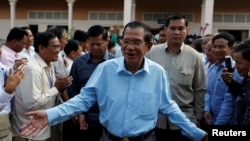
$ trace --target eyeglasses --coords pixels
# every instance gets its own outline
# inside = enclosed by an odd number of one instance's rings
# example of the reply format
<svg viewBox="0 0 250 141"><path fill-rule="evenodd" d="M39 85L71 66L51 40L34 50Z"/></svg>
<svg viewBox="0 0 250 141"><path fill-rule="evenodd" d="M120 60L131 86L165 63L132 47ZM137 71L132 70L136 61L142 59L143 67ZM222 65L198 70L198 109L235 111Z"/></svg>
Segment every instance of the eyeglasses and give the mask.
<svg viewBox="0 0 250 141"><path fill-rule="evenodd" d="M126 39L122 39L121 42L123 46L126 46L131 45L136 47L140 47L144 44L146 44L146 42L143 42L139 40L133 40L131 41Z"/></svg>

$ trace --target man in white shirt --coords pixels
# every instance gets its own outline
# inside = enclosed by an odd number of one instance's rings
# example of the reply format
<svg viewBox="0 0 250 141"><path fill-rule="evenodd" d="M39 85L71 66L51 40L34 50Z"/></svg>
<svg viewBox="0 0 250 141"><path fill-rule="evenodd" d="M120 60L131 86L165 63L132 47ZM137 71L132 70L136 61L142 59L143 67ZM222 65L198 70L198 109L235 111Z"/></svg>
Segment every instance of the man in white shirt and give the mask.
<svg viewBox="0 0 250 141"><path fill-rule="evenodd" d="M24 138L19 136L19 127L24 123L29 120L24 114L25 112L30 111L36 109L44 109L49 108L54 106L55 104L56 97L70 85L71 85L72 77L68 77L56 78L55 73L54 67L52 62L57 61L60 48L60 44L58 39L56 35L50 32L41 32L36 38L34 44L35 52L34 56L31 56L27 66L24 67L25 75L22 82L20 84L15 90L16 94L15 98L13 116L11 120L12 127L13 131L14 141L24 141L28 140L37 141L35 140L44 141L51 137L50 127L46 127L36 138L28 137Z"/></svg>

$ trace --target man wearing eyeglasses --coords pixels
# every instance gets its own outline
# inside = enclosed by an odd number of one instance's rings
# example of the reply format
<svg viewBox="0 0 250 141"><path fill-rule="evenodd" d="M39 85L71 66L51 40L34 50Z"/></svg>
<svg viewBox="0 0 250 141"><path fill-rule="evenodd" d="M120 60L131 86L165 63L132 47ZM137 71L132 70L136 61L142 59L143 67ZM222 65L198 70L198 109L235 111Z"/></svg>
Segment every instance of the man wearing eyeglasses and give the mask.
<svg viewBox="0 0 250 141"><path fill-rule="evenodd" d="M34 41L35 54L30 57L26 66L25 64L24 71L25 75L22 81L19 85L15 90L16 96L15 94L14 102L13 115L11 119L11 123L13 134L13 141L47 141L51 136L51 129L49 126L45 127L41 133L36 137L34 138L30 136L24 137L20 136L19 132L19 128L22 124L26 123L29 119L24 113L30 111L50 108L54 106L56 98L60 93L70 85L71 85L72 77L69 76L61 78L56 78L55 69L51 62L57 61L60 49L60 45L59 40L56 35L50 32L42 32L37 35Z"/></svg>
<svg viewBox="0 0 250 141"><path fill-rule="evenodd" d="M31 134L35 137L46 125L54 125L64 121L79 113L87 111L91 106L97 102L100 110L99 119L104 128L104 131L100 141L151 141L155 141L154 127L156 126L157 117L159 112L168 116L171 120L173 122L180 126L183 134L195 141L207 141L207 133L196 127L196 125L191 123L181 111L176 103L171 98L168 76L164 68L152 61L144 57L146 53L152 45L151 39L148 26L140 22L134 21L127 24L124 28L122 46L123 57L120 57L106 61L98 65L85 86L82 88L80 93L68 101L54 108L26 113L27 116L34 117L20 128L21 135L26 136Z"/></svg>

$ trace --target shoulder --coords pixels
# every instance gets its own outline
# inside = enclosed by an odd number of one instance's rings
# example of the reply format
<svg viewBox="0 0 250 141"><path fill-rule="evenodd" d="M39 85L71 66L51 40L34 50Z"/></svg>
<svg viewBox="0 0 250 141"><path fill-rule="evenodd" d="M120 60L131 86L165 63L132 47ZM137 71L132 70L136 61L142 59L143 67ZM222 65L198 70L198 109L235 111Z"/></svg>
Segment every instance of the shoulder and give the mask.
<svg viewBox="0 0 250 141"><path fill-rule="evenodd" d="M166 45L168 44L165 43L161 44L153 45L151 49L149 50L152 51L157 51L166 50L164 49L168 46Z"/></svg>
<svg viewBox="0 0 250 141"><path fill-rule="evenodd" d="M155 71L159 72L157 71L165 72L165 70L162 66L155 62L150 59L149 60L146 56L145 58L145 62L148 66L150 71Z"/></svg>
<svg viewBox="0 0 250 141"><path fill-rule="evenodd" d="M190 46L185 44L184 45L183 50L184 52L195 56L195 57L199 56L197 57L201 57L200 53Z"/></svg>

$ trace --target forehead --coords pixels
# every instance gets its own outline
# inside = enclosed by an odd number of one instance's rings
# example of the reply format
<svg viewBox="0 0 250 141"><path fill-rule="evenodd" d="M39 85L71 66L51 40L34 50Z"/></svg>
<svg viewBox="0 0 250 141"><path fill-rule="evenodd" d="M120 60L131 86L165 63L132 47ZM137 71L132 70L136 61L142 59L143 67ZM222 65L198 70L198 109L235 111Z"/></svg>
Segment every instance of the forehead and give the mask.
<svg viewBox="0 0 250 141"><path fill-rule="evenodd" d="M213 46L214 45L210 42L206 44L205 47L206 48L212 48Z"/></svg>
<svg viewBox="0 0 250 141"><path fill-rule="evenodd" d="M162 30L158 33L161 34L165 34L167 33L163 30Z"/></svg>
<svg viewBox="0 0 250 141"><path fill-rule="evenodd" d="M145 31L143 27L139 27L133 28L127 27L124 32L124 38L129 39L127 38L132 39L139 39L143 40L144 39Z"/></svg>
<svg viewBox="0 0 250 141"><path fill-rule="evenodd" d="M50 45L51 44L60 44L59 39L56 37L49 40Z"/></svg>
<svg viewBox="0 0 250 141"><path fill-rule="evenodd" d="M185 28L185 19L178 19L174 20L170 20L169 24L169 28L171 26L179 27L177 26L184 26Z"/></svg>
<svg viewBox="0 0 250 141"><path fill-rule="evenodd" d="M65 30L62 34L62 38L67 38L68 36L66 31Z"/></svg>
<svg viewBox="0 0 250 141"><path fill-rule="evenodd" d="M205 43L211 40L212 40L213 37L211 36L206 36L208 37L203 37L202 42Z"/></svg>
<svg viewBox="0 0 250 141"><path fill-rule="evenodd" d="M93 37L89 37L87 41L92 43L93 41L93 43L103 41L106 41L104 40L103 40L102 35L98 35L100 36Z"/></svg>
<svg viewBox="0 0 250 141"><path fill-rule="evenodd" d="M234 52L233 54L234 60L239 60L243 59L242 53L240 52Z"/></svg>
<svg viewBox="0 0 250 141"><path fill-rule="evenodd" d="M228 44L228 41L227 40L223 38L221 38L214 40L214 43L212 44L217 45L223 45L221 44L225 45L223 44Z"/></svg>

